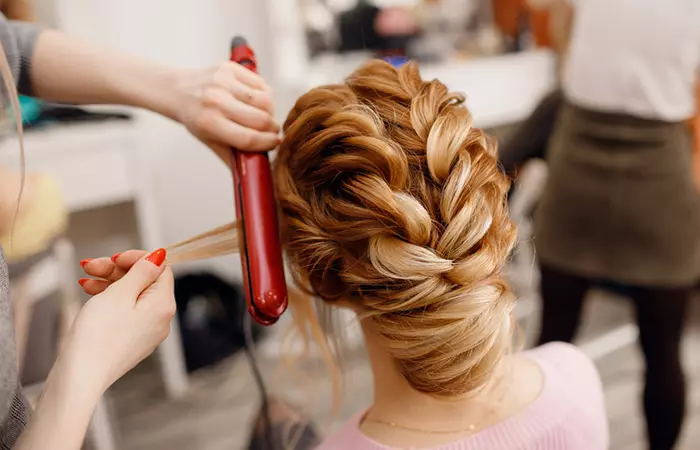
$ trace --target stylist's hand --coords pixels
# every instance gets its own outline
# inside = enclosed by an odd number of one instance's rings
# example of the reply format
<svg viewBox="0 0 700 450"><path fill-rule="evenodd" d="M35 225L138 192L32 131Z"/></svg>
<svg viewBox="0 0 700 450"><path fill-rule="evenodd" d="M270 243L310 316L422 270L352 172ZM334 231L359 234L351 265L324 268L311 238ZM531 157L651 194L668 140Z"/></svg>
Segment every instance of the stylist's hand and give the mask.
<svg viewBox="0 0 700 450"><path fill-rule="evenodd" d="M271 89L260 76L234 62L228 62L214 68L183 73L178 86L180 100L175 112L175 118L187 127L192 134L202 141L228 164L231 146L246 151L267 151L275 148L279 142L278 137L279 127L273 118L274 109Z"/></svg>
<svg viewBox="0 0 700 450"><path fill-rule="evenodd" d="M79 283L85 292L90 295L96 295L102 293L113 283L123 278L134 265L137 262L145 256L147 252L140 250L130 250L116 254L109 258L88 259L81 261L81 266L87 275L93 278L80 278Z"/></svg>
<svg viewBox="0 0 700 450"><path fill-rule="evenodd" d="M169 334L171 321L176 311L172 272L165 262L165 250L160 249L142 258L135 259L128 271L101 293L90 299L80 312L62 349L59 359L63 365L67 365L88 384L87 388L102 392L151 353ZM141 257L146 252L140 252Z"/></svg>

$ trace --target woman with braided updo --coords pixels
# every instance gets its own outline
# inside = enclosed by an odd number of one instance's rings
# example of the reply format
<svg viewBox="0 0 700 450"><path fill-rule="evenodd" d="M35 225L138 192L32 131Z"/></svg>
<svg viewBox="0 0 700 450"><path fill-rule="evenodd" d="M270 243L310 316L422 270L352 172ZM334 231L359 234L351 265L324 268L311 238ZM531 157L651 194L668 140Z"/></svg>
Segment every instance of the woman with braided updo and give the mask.
<svg viewBox="0 0 700 450"><path fill-rule="evenodd" d="M385 62L374 61L355 72L342 84L316 88L299 98L284 126L285 134L275 165L285 247L297 285L310 296L292 295L291 305L319 324L309 298L318 296L324 304L353 309L361 322L374 374L375 399L370 409L360 412L320 447L326 449L438 448L443 449L543 449L595 450L607 448L608 436L600 381L592 363L574 347L555 343L525 353L511 354L514 297L500 273L515 243L516 229L507 214L506 196L510 183L498 165L495 141L473 126L461 95L451 94L440 81L423 82L415 65L409 64L398 70ZM296 314L297 323L310 326Z"/></svg>

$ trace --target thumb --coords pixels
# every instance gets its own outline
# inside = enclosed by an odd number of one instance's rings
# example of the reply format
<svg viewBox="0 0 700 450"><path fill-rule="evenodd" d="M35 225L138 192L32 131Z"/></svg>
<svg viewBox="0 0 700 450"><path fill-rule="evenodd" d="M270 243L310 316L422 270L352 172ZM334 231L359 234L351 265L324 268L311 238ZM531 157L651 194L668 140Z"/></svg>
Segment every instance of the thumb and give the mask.
<svg viewBox="0 0 700 450"><path fill-rule="evenodd" d="M136 262L123 278L113 283L113 288L119 290L123 293L131 298L136 298L146 289L158 279L165 269L165 264L166 250L162 248L152 252L145 257Z"/></svg>

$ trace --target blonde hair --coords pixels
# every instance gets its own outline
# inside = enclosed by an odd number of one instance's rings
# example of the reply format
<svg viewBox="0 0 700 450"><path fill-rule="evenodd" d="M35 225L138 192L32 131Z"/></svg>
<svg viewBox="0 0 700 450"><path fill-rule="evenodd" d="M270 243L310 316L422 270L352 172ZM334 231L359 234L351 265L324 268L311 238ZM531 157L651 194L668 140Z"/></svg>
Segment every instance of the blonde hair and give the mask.
<svg viewBox="0 0 700 450"><path fill-rule="evenodd" d="M298 99L284 126L285 135L274 167L281 212L283 242L297 285L328 303L342 300L351 304L364 319L372 321L401 373L415 390L438 396L461 396L486 384L510 344L514 298L500 273L515 243L515 227L507 216L506 197L510 182L497 163L495 142L473 126L461 95L451 93L440 81L422 81L417 66L411 63L398 70L386 63L374 60L353 73L343 84L315 88Z"/></svg>

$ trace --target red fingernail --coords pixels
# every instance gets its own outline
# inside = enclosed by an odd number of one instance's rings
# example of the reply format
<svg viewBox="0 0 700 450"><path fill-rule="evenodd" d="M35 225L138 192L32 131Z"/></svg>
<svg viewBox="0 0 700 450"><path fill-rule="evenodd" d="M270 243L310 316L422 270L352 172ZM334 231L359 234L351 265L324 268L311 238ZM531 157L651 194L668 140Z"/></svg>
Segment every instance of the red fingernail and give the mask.
<svg viewBox="0 0 700 450"><path fill-rule="evenodd" d="M111 258L112 261L116 263L116 261L122 254L122 252L121 252L114 254Z"/></svg>
<svg viewBox="0 0 700 450"><path fill-rule="evenodd" d="M157 266L161 266L164 261L166 257L166 250L162 248L159 249L154 251L145 258L147 261Z"/></svg>
<svg viewBox="0 0 700 450"><path fill-rule="evenodd" d="M81 278L78 281L78 283L82 288L86 282L90 280L87 278Z"/></svg>
<svg viewBox="0 0 700 450"><path fill-rule="evenodd" d="M80 261L80 266L84 268L86 264L94 260L92 259L94 258L88 258Z"/></svg>

